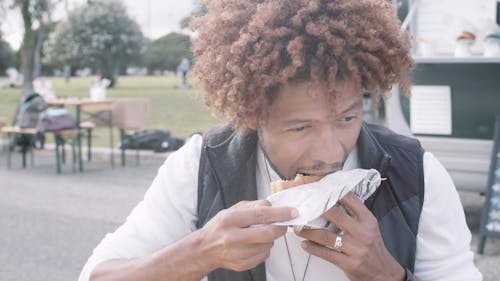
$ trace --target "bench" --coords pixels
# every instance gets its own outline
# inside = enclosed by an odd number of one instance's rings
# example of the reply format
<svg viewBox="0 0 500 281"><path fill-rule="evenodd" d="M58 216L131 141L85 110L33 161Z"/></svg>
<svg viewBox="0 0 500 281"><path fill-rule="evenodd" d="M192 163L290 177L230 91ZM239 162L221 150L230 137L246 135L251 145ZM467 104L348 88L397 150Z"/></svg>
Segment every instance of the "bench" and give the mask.
<svg viewBox="0 0 500 281"><path fill-rule="evenodd" d="M6 135L8 139L7 156L7 167L11 169L11 153L12 149L10 146L16 135L28 135L33 136L30 138L32 141L26 148L21 150L22 156L22 167L26 169L26 162L27 154L29 151L31 160L31 165L34 166L34 160L33 151L35 136L37 133L37 128L22 128L15 126L7 126L1 128L1 132Z"/></svg>
<svg viewBox="0 0 500 281"><path fill-rule="evenodd" d="M72 148L72 157L73 171L76 171L76 154L75 145L78 134L78 130L60 130L62 131L51 132L54 134L56 159L56 170L59 175L61 172L61 163L65 163L66 157L64 146L67 141L70 140ZM34 153L33 153L35 137L39 131L35 128L22 128L15 126L8 126L0 128L2 133L8 136L8 146L13 142L15 135L27 135L31 136L31 143L21 150L22 158L22 168L26 168L27 164L27 154L30 153L31 166L34 166ZM12 148L8 147L7 150L7 168L11 169L11 160Z"/></svg>

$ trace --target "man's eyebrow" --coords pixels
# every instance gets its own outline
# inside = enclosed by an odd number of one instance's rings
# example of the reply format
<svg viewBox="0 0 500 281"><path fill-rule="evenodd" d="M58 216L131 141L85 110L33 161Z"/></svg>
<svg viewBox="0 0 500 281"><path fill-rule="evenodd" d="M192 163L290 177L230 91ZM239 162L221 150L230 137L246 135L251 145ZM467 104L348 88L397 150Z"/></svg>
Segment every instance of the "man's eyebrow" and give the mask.
<svg viewBox="0 0 500 281"><path fill-rule="evenodd" d="M344 114L352 110L361 106L362 106L362 100L357 100L357 101L353 103L348 107L340 113L340 115Z"/></svg>
<svg viewBox="0 0 500 281"><path fill-rule="evenodd" d="M293 119L288 119L283 121L282 123L286 125L294 124L305 123L311 122L315 121L311 119L295 118L291 118Z"/></svg>
<svg viewBox="0 0 500 281"><path fill-rule="evenodd" d="M317 120L312 119L302 118L295 118L291 117L293 118L282 120L284 121L280 122L286 125L296 124L313 122ZM357 100L357 101L351 104L351 105L341 112L341 114L344 114L358 107L362 106L362 100Z"/></svg>

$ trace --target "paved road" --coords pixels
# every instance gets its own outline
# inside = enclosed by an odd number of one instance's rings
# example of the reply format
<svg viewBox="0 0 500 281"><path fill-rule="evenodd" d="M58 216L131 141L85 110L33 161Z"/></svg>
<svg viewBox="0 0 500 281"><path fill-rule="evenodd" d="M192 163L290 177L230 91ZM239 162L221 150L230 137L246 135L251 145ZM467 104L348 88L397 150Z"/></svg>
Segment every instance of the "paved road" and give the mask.
<svg viewBox="0 0 500 281"><path fill-rule="evenodd" d="M141 199L149 184L153 179L162 160L146 161L140 167L135 166L111 169L107 161L98 161L88 166L85 174L73 173L68 165L62 175L56 176L52 158L35 156L36 167L23 170L16 167L6 172L4 156L0 155L0 281L45 280L59 281L76 280L79 272L94 247L106 233L113 230L122 223L130 211Z"/></svg>
<svg viewBox="0 0 500 281"><path fill-rule="evenodd" d="M163 160L158 158L143 159L141 166L119 167L112 170L106 160L98 160L88 166L84 174L74 173L67 166L62 175L56 175L52 157L42 154L36 155L36 167L23 170L19 168L19 163L14 163L15 167L7 172L5 168L5 153L0 153L0 281L14 281L42 280L61 281L76 280L80 270L93 249L106 233L113 230L122 223L131 210L142 197ZM476 257L476 263L485 276L485 281L500 280L500 240L491 239L487 241L485 255ZM475 194L461 193L466 211L468 221L474 233L473 249L477 243L477 233L483 197Z"/></svg>

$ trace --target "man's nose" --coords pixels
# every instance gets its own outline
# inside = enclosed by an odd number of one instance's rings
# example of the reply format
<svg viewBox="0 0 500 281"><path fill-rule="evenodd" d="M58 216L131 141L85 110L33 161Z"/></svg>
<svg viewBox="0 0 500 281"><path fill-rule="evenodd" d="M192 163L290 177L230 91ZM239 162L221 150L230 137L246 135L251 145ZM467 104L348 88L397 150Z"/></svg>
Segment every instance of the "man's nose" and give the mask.
<svg viewBox="0 0 500 281"><path fill-rule="evenodd" d="M346 154L345 149L340 137L335 133L335 129L331 129L323 130L319 136L317 140L313 145L311 149L311 155L314 160L327 164L340 163L344 160Z"/></svg>

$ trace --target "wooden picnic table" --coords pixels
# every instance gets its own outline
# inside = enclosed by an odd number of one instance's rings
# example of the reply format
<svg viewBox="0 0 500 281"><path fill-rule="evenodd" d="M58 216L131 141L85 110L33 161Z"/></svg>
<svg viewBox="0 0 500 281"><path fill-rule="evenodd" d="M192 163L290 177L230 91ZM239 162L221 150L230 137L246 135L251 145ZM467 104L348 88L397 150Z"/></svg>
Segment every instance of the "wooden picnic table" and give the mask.
<svg viewBox="0 0 500 281"><path fill-rule="evenodd" d="M47 103L49 107L53 107L74 106L75 110L77 125L78 132L77 141L77 145L78 151L77 155L78 159L78 170L83 173L83 163L81 137L81 117L82 111L91 116L99 118L101 117L95 112L107 112L109 117L106 121L110 131L110 143L111 151L110 156L111 166L114 167L113 139L112 126L112 113L113 107L115 100L113 99L96 100L92 100L87 98L82 99L78 98L56 98L58 99L48 100Z"/></svg>

